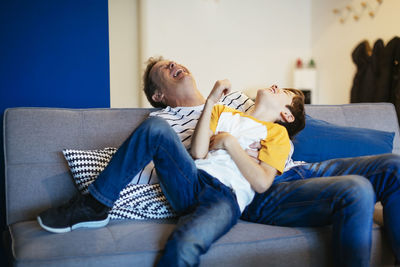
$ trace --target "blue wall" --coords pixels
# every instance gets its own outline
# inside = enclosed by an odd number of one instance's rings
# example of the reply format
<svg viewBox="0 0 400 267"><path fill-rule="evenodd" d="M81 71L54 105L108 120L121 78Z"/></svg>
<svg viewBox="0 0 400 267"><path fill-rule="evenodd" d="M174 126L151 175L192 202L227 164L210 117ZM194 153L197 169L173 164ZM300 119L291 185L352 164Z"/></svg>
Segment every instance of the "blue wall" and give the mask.
<svg viewBox="0 0 400 267"><path fill-rule="evenodd" d="M22 106L29 107L55 107L78 108L110 107L108 20L108 0L0 0L0 114L2 119L5 108ZM4 171L3 144L3 129L1 129L0 183L1 211L1 230L5 228L4 207Z"/></svg>
<svg viewBox="0 0 400 267"><path fill-rule="evenodd" d="M2 50L0 68L0 109L15 106L41 106L78 108L95 107L109 107L110 100L109 87L108 13L108 1L102 0L1 0L0 17L1 33L0 52Z"/></svg>

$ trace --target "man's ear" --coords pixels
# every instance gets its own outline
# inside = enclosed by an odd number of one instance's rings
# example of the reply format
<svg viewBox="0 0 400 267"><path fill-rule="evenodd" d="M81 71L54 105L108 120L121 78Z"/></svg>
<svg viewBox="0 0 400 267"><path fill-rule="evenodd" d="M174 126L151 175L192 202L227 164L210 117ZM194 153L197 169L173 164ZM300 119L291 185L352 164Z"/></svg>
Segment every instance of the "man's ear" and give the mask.
<svg viewBox="0 0 400 267"><path fill-rule="evenodd" d="M289 111L283 111L282 113L281 111L281 116L284 121L290 123L292 123L295 119L291 112Z"/></svg>
<svg viewBox="0 0 400 267"><path fill-rule="evenodd" d="M157 90L152 96L152 100L156 102L162 102L162 101L164 97L163 93L159 90Z"/></svg>

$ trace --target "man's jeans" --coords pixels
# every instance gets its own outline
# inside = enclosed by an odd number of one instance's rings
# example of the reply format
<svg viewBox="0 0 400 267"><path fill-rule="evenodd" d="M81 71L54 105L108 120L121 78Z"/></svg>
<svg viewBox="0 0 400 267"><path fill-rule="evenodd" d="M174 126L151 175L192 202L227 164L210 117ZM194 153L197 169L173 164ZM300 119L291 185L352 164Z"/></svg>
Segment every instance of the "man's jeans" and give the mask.
<svg viewBox="0 0 400 267"><path fill-rule="evenodd" d="M129 183L133 176L153 159L160 182L163 191L174 210L182 214L174 231L171 235L165 247L164 253L159 262L159 266L194 266L199 264L199 257L208 250L212 243L231 229L240 216L240 211L234 194L231 189L227 187L204 171L197 169L193 160L184 147L179 138L166 121L157 117L150 117L139 126L117 151L108 165L95 181L89 187L90 193L101 202L109 207L116 201L121 190Z"/></svg>
<svg viewBox="0 0 400 267"><path fill-rule="evenodd" d="M398 261L400 257L400 183L399 179L400 157L392 154L376 156L329 160L319 163L308 164L296 167L276 178L273 185L265 193L256 195L252 202L244 211L241 218L249 221L267 224L285 226L320 226L332 224L333 232L333 243L335 266L368 266L370 258L372 218L375 200L382 202L383 206L385 229L395 255Z"/></svg>

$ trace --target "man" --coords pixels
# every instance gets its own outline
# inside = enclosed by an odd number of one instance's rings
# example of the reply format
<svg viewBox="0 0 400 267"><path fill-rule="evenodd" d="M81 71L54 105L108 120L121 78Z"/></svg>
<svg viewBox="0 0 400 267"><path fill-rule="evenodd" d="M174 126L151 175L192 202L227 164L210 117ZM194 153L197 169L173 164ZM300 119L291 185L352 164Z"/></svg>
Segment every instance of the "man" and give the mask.
<svg viewBox="0 0 400 267"><path fill-rule="evenodd" d="M368 266L370 257L372 216L374 202L379 199L384 207L384 215L385 227L396 258L400 260L400 229L396 226L400 225L400 216L397 211L400 206L399 188L400 188L399 176L400 158L395 155L382 155L382 156L332 160L320 163L308 164L293 164L292 168L281 176L277 176L271 187L264 193L255 195L254 199L244 211L242 218L249 221L267 224L287 226L319 226L333 224L333 230L332 234L335 264L345 266ZM144 77L144 87L148 100L155 107L167 107L157 114L166 113L170 115L178 112L183 108L187 114L192 114L202 109L205 99L197 89L194 78L186 68L174 62L158 59L149 62ZM110 207L110 202L95 195L96 190L92 190L93 197L85 201L99 210L105 209L103 205ZM189 122L176 128L172 119L168 121L174 130L186 133L192 131L194 127L184 127L196 121L194 117ZM188 141L192 135L188 134L180 140L189 148ZM247 100L238 105L244 105ZM102 220L103 214L98 221Z"/></svg>

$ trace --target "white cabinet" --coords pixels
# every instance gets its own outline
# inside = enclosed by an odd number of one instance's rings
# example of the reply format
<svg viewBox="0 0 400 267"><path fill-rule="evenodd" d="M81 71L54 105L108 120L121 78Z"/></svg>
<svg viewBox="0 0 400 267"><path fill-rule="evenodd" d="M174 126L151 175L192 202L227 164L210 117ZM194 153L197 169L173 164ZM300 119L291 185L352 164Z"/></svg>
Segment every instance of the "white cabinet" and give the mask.
<svg viewBox="0 0 400 267"><path fill-rule="evenodd" d="M310 103L313 104L318 104L318 100L317 79L317 75L316 68L299 68L294 70L294 86L292 86L296 89L302 90L305 94L307 101L307 97L309 97Z"/></svg>

